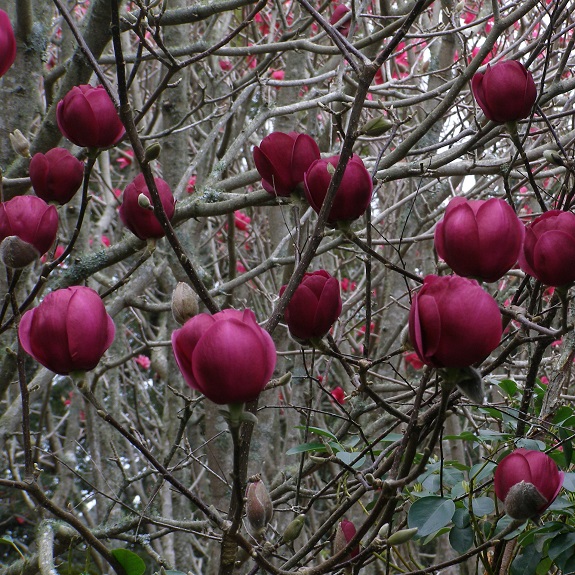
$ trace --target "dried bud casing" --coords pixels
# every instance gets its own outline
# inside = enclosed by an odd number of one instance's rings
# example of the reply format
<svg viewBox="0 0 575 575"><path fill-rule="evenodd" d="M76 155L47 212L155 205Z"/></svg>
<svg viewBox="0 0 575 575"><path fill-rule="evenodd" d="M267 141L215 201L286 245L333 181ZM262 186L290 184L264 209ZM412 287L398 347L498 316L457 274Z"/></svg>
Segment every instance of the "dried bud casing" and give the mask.
<svg viewBox="0 0 575 575"><path fill-rule="evenodd" d="M26 137L22 133L19 129L15 129L14 132L9 134L10 143L14 151L21 156L25 158L30 158L30 144Z"/></svg>
<svg viewBox="0 0 575 575"><path fill-rule="evenodd" d="M183 282L179 282L173 292L171 306L174 319L181 325L191 318L197 315L199 310L198 297L193 289L187 284Z"/></svg>
<svg viewBox="0 0 575 575"><path fill-rule="evenodd" d="M510 488L504 502L506 513L512 518L518 520L526 520L539 514L538 510L542 508L548 501L532 483L521 481Z"/></svg>
<svg viewBox="0 0 575 575"><path fill-rule="evenodd" d="M7 236L0 244L0 260L9 268L16 269L20 269L24 268L39 258L40 254L36 248L31 244L26 242L17 236Z"/></svg>
<svg viewBox="0 0 575 575"><path fill-rule="evenodd" d="M257 475L255 481L251 481L248 485L246 491L246 516L252 530L256 533L263 533L272 517L273 511L273 505L270 496L266 487L262 480Z"/></svg>

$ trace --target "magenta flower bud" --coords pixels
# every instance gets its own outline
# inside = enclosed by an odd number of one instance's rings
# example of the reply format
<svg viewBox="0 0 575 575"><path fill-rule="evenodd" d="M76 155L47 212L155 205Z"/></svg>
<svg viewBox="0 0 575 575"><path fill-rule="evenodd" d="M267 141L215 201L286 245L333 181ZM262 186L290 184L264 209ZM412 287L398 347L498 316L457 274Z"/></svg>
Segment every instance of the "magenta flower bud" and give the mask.
<svg viewBox="0 0 575 575"><path fill-rule="evenodd" d="M456 276L443 276L427 275L424 280L423 286L412 298L412 303L409 315L409 336L417 356L426 364L435 367L467 367L484 359L499 345L502 333L501 315L497 304L493 297L482 289L476 281Z"/></svg>
<svg viewBox="0 0 575 575"><path fill-rule="evenodd" d="M262 178L262 185L267 192L275 196L288 197L304 179L304 173L314 161L320 158L319 147L313 138L306 134L274 132L263 139L259 147L255 146L253 150L253 156L256 167Z"/></svg>
<svg viewBox="0 0 575 575"><path fill-rule="evenodd" d="M6 74L6 73L15 61L16 53L16 41L13 29L9 18L7 14L4 10L0 10L0 77Z"/></svg>
<svg viewBox="0 0 575 575"><path fill-rule="evenodd" d="M43 199L33 196L17 196L5 202L0 204L0 242L10 236L17 236L22 240L35 248L40 256L46 253L53 244L56 238L58 227L58 216L56 208L47 204Z"/></svg>
<svg viewBox="0 0 575 575"><path fill-rule="evenodd" d="M114 145L123 137L125 132L124 127L119 117L113 102L103 86L80 85L72 88L58 104L56 112L58 126L63 135L76 145L84 147L101 148L107 148Z"/></svg>
<svg viewBox="0 0 575 575"><path fill-rule="evenodd" d="M342 310L342 304L339 281L324 270L319 270L312 273L306 273L293 295L285 311L284 317L292 336L297 339L306 341L315 338L321 338L326 335L333 324L339 317ZM283 285L280 291L280 298L287 286Z"/></svg>
<svg viewBox="0 0 575 575"><path fill-rule="evenodd" d="M141 195L149 200L149 206L154 205L143 174L139 174L126 188L123 195L123 201L119 211L120 217L125 226L140 239L160 238L165 235L164 231L153 210L142 206ZM175 212L175 200L168 184L162 178L154 178L155 183L167 218L171 220Z"/></svg>
<svg viewBox="0 0 575 575"><path fill-rule="evenodd" d="M33 156L30 163L29 172L32 185L37 196L48 202L53 202L63 205L69 202L81 186L83 180L84 164L73 156L69 151L63 148L53 148L44 154L38 153Z"/></svg>
<svg viewBox="0 0 575 575"><path fill-rule="evenodd" d="M521 63L513 60L499 62L492 66L488 64L485 73L476 73L472 79L472 89L475 99L488 119L500 123L514 121L528 117L537 98L537 90L532 76Z"/></svg>
<svg viewBox="0 0 575 575"><path fill-rule="evenodd" d="M255 399L264 388L270 379L276 365L276 349L270 335L257 324L254 312L248 309L242 311L226 309L213 315L202 313L188 320L182 328L174 331L172 335L172 345L176 361L186 382L190 387L199 391L216 404L244 403Z"/></svg>
<svg viewBox="0 0 575 575"><path fill-rule="evenodd" d="M354 523L344 518L338 525L336 531L333 544L333 553L336 554L343 550L355 535L356 533L356 529ZM355 558L359 553L359 545L350 551L350 553L347 559Z"/></svg>
<svg viewBox="0 0 575 575"><path fill-rule="evenodd" d="M493 282L498 280L514 266L517 261L524 239L525 227L508 204L502 200L494 198L486 201L480 200L468 200L458 197L451 200L446 209L444 218L438 224L435 231L435 245L438 255L460 276L473 277L486 282Z"/></svg>
<svg viewBox="0 0 575 575"><path fill-rule="evenodd" d="M350 12L350 9L346 5L342 4L338 4L335 9L330 19L329 23L332 25L337 24L344 16ZM350 21L349 19L344 23L336 27L336 28L344 37L348 36L350 29Z"/></svg>
<svg viewBox="0 0 575 575"><path fill-rule="evenodd" d="M246 516L252 530L257 534L263 533L272 517L273 511L273 505L268 491L265 485L259 476L255 476L248 484L246 491Z"/></svg>
<svg viewBox="0 0 575 575"><path fill-rule="evenodd" d="M65 375L75 371L87 371L94 368L113 341L115 333L115 327L112 319L107 313L100 296L91 288L80 286L75 286L57 290L47 295L37 307L26 312L22 317L18 331L21 344L25 351L45 367L58 374Z"/></svg>
<svg viewBox="0 0 575 575"><path fill-rule="evenodd" d="M519 257L519 265L522 270L547 285L556 287L570 284L575 281L575 217L574 213L555 210L550 210L536 218L526 229L523 249Z"/></svg>
<svg viewBox="0 0 575 575"><path fill-rule="evenodd" d="M355 220L363 215L370 203L373 189L373 181L363 162L360 157L354 154L349 160L329 214L327 221L332 224L338 221L351 221ZM316 160L310 167L304 175L305 193L307 199L312 208L319 214L327 193L331 180L340 156L336 155L326 159Z"/></svg>
<svg viewBox="0 0 575 575"><path fill-rule="evenodd" d="M556 464L551 457L542 452L520 448L515 450L502 459L496 467L494 479L495 492L499 500L503 501L508 515L515 519L525 520L540 514L548 508L558 495L563 484L564 473L559 471Z"/></svg>

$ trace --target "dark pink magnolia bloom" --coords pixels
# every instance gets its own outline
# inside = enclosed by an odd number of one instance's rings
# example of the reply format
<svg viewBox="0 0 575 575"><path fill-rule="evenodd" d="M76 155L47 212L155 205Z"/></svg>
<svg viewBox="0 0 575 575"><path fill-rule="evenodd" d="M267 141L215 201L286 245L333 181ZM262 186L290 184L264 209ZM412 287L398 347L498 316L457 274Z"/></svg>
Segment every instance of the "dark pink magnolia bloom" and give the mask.
<svg viewBox="0 0 575 575"><path fill-rule="evenodd" d="M546 285L555 287L570 284L575 281L575 217L574 213L555 210L550 210L536 218L526 229L524 245L519 257L520 268L526 273L536 278Z"/></svg>
<svg viewBox="0 0 575 575"><path fill-rule="evenodd" d="M58 215L55 206L50 206L43 200L35 196L17 196L5 202L0 204L0 243L9 236L16 236L25 242L32 245L37 251L39 256L45 254L53 244L56 238L58 227Z"/></svg>
<svg viewBox="0 0 575 575"><path fill-rule="evenodd" d="M476 73L472 79L472 90L476 100L486 116L490 120L501 123L518 120L528 117L537 98L537 90L532 76L521 63L513 60L506 60L492 66L488 64L485 73Z"/></svg>
<svg viewBox="0 0 575 575"><path fill-rule="evenodd" d="M458 275L475 278L488 282L497 281L516 264L522 245L525 233L525 227L510 206L502 200L494 198L486 201L480 200L469 200L459 197L451 200L446 209L444 218L438 224L435 231L435 246L438 254Z"/></svg>
<svg viewBox="0 0 575 575"><path fill-rule="evenodd" d="M63 148L53 148L44 154L38 153L33 156L30 163L29 172L32 185L37 196L48 202L53 202L63 205L69 202L83 183L84 163L77 159L67 150Z"/></svg>
<svg viewBox="0 0 575 575"><path fill-rule="evenodd" d="M0 77L6 74L6 73L15 61L16 53L16 41L13 29L9 18L7 14L4 10L0 10Z"/></svg>
<svg viewBox="0 0 575 575"><path fill-rule="evenodd" d="M270 335L257 324L254 312L248 309L242 311L231 309L225 309L213 315L203 313L195 316L188 320L181 329L175 330L172 335L172 345L176 361L186 382L190 387L199 391L216 404L244 403L255 399L264 388L270 379L276 365L276 349Z"/></svg>
<svg viewBox="0 0 575 575"><path fill-rule="evenodd" d="M496 468L494 478L495 492L499 500L504 501L509 515L518 519L524 519L538 515L548 508L558 495L563 484L564 478L564 473L559 471L553 459L543 452L519 448L510 453L499 462ZM539 504L528 508L524 508L530 503L526 501L527 497L531 500L538 500ZM533 496L533 487L537 490Z"/></svg>
<svg viewBox="0 0 575 575"><path fill-rule="evenodd" d="M419 358L427 365L440 368L467 367L484 359L499 345L502 333L501 315L497 304L493 297L482 289L476 281L456 276L443 276L427 275L424 280L423 287L413 296L409 317L409 332L410 340Z"/></svg>
<svg viewBox="0 0 575 575"><path fill-rule="evenodd" d="M347 163L343 177L337 192L330 212L327 221L332 224L338 221L352 221L362 216L365 212L370 203L373 189L373 181L361 158L354 154ZM307 200L316 213L320 212L331 181L333 172L339 161L340 156L336 155L329 158L317 160L313 163L304 175L305 193Z"/></svg>
<svg viewBox="0 0 575 575"><path fill-rule="evenodd" d="M65 375L75 371L87 371L94 368L113 341L115 333L115 327L112 319L107 313L100 296L91 288L80 286L75 286L57 290L47 295L37 307L26 312L22 317L18 331L21 344L25 351L45 367L58 374Z"/></svg>
<svg viewBox="0 0 575 575"><path fill-rule="evenodd" d="M304 173L314 161L320 158L319 148L315 140L306 134L274 132L263 139L259 147L255 146L253 150L253 157L257 169L262 178L262 185L267 192L273 195L285 197L289 196L304 179Z"/></svg>
<svg viewBox="0 0 575 575"><path fill-rule="evenodd" d="M325 270L320 270L305 274L301 282L295 291L285 311L284 317L292 336L300 340L306 341L315 338L321 338L328 332L341 313L342 305L339 282ZM287 286L283 285L280 291L280 298Z"/></svg>
<svg viewBox="0 0 575 575"><path fill-rule="evenodd" d="M63 135L76 145L84 147L101 148L107 148L117 143L123 136L125 132L124 127L118 115L114 104L103 86L80 85L72 88L58 104L56 113L58 126Z"/></svg>
<svg viewBox="0 0 575 575"><path fill-rule="evenodd" d="M339 386L336 386L330 393L332 397L338 404L343 405L345 402L345 394L344 389Z"/></svg>
<svg viewBox="0 0 575 575"><path fill-rule="evenodd" d="M165 233L152 208L152 199L143 174L139 174L124 190L123 201L119 211L120 218L126 227L139 238L143 240L147 239L164 237ZM175 212L175 200L168 184L162 178L154 178L155 183L165 212L168 219L171 220ZM150 202L150 208L142 207L139 202L139 198L142 193Z"/></svg>
<svg viewBox="0 0 575 575"><path fill-rule="evenodd" d="M356 531L355 525L350 521L344 518L338 525L334 539L333 548L334 554L336 554L343 550L355 535ZM359 553L359 545L351 550L348 559L356 557Z"/></svg>
<svg viewBox="0 0 575 575"><path fill-rule="evenodd" d="M338 4L335 9L330 19L329 24L333 25L340 21L344 16L350 12L350 9L346 5L342 4ZM336 28L345 38L349 35L351 21L348 19L345 23L341 24Z"/></svg>

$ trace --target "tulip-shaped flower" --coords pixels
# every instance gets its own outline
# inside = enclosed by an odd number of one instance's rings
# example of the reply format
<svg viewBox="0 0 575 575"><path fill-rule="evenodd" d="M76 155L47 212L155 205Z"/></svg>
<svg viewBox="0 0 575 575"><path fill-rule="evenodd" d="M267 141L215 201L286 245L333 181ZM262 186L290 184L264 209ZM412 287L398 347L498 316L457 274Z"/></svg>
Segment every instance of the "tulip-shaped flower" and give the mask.
<svg viewBox="0 0 575 575"><path fill-rule="evenodd" d="M485 359L499 344L502 333L501 315L497 304L493 297L482 289L476 281L456 276L443 276L427 275L424 280L423 287L413 296L409 317L409 337L417 355L425 364L439 368L463 368Z"/></svg>
<svg viewBox="0 0 575 575"><path fill-rule="evenodd" d="M9 18L7 14L4 10L0 10L0 77L3 77L14 62L16 55L16 41L13 29Z"/></svg>
<svg viewBox="0 0 575 575"><path fill-rule="evenodd" d="M118 115L114 104L103 86L80 85L73 87L57 105L56 113L58 126L63 135L76 145L85 147L100 148L106 148L114 145L122 138L125 132L124 127Z"/></svg>
<svg viewBox="0 0 575 575"><path fill-rule="evenodd" d="M339 281L324 270L319 270L314 272L305 274L301 282L295 291L285 311L284 317L292 336L297 339L305 341L323 337L339 317L342 309L342 304ZM287 286L283 285L280 291L280 298Z"/></svg>
<svg viewBox="0 0 575 575"><path fill-rule="evenodd" d="M347 163L343 177L335 196L327 221L332 224L338 221L353 221L363 215L370 203L373 189L373 181L361 158L354 154ZM329 158L317 160L310 167L304 175L305 191L306 198L313 209L319 214L324 201L335 169L341 156L337 155Z"/></svg>
<svg viewBox="0 0 575 575"><path fill-rule="evenodd" d="M438 254L458 275L475 278L488 282L493 282L499 279L514 266L517 261L523 242L525 227L508 204L502 200L494 198L486 201L480 200L470 201L460 197L451 200L446 209L444 218L438 223L435 233L435 246Z"/></svg>
<svg viewBox="0 0 575 575"><path fill-rule="evenodd" d="M253 156L256 167L262 178L262 185L267 192L275 196L288 197L303 181L305 172L314 161L320 158L320 150L314 139L307 134L274 132L263 139L259 147L255 146L253 150Z"/></svg>
<svg viewBox="0 0 575 575"><path fill-rule="evenodd" d="M122 222L141 240L164 237L165 233L153 210L151 196L143 174L139 174L126 188L123 195L123 202L119 211ZM154 178L155 183L167 218L171 220L175 212L175 200L168 184L162 178Z"/></svg>
<svg viewBox="0 0 575 575"><path fill-rule="evenodd" d="M333 552L336 554L343 550L355 535L356 531L355 525L350 521L344 518L338 525L336 531L333 544ZM359 553L359 545L358 545L352 549L346 560L356 557Z"/></svg>
<svg viewBox="0 0 575 575"><path fill-rule="evenodd" d="M543 452L520 448L507 455L498 464L495 471L494 481L496 496L504 503L507 514L514 519L525 520L539 515L548 508L558 495L564 481L564 473L559 471L553 459Z"/></svg>
<svg viewBox="0 0 575 575"><path fill-rule="evenodd" d="M63 205L69 202L81 186L83 180L84 164L73 156L69 151L63 148L52 148L46 154L36 153L31 160L29 170L30 179L36 195L47 202L53 202Z"/></svg>
<svg viewBox="0 0 575 575"><path fill-rule="evenodd" d="M350 9L346 5L342 4L338 4L335 9L330 19L329 23L332 25L337 24L344 16L350 12ZM344 24L340 24L337 29L344 37L348 36L350 28L350 20L348 19Z"/></svg>
<svg viewBox="0 0 575 575"><path fill-rule="evenodd" d="M226 309L213 315L199 314L187 321L182 328L172 332L172 345L176 361L186 382L190 387L199 391L216 404L238 404L254 400L263 389L270 379L276 364L276 349L270 335L257 324L254 313L248 309L242 311Z"/></svg>
<svg viewBox="0 0 575 575"><path fill-rule="evenodd" d="M521 63L513 60L499 62L492 66L488 64L485 73L476 73L472 79L472 90L478 104L488 119L500 123L511 122L528 117L537 97L537 90L532 76Z"/></svg>
<svg viewBox="0 0 575 575"><path fill-rule="evenodd" d="M550 210L536 218L531 224L526 227L525 239L522 252L519 257L519 264L522 270L549 286L561 286L570 284L575 281L575 217L574 213L555 210Z"/></svg>
<svg viewBox="0 0 575 575"><path fill-rule="evenodd" d="M24 267L48 251L55 241L58 228L58 215L55 206L50 206L43 200L34 196L17 196L0 205L0 244L2 248L2 258L5 264L17 268Z"/></svg>
<svg viewBox="0 0 575 575"><path fill-rule="evenodd" d="M22 317L18 330L20 341L24 350L41 364L57 374L66 375L72 372L92 370L97 365L104 353L112 344L115 333L115 327L112 319L107 313L100 296L91 288L80 286L75 286L57 290L47 295L37 307L26 312Z"/></svg>

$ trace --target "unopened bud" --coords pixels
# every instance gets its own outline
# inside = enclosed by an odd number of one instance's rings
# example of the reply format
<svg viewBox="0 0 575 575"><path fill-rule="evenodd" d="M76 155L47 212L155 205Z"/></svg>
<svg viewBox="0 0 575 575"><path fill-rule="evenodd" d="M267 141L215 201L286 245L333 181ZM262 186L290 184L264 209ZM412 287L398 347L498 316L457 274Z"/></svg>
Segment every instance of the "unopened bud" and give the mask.
<svg viewBox="0 0 575 575"><path fill-rule="evenodd" d="M300 534L302 530L305 523L305 515L300 514L287 526L283 534L282 539L284 543L289 543L294 541Z"/></svg>
<svg viewBox="0 0 575 575"><path fill-rule="evenodd" d="M193 289L187 284L183 282L179 282L176 287L172 295L171 307L173 316L176 322L182 325L189 319L197 315L199 310L198 301L198 297Z"/></svg>
<svg viewBox="0 0 575 575"><path fill-rule="evenodd" d="M150 200L144 193L140 193L138 197L138 204L140 207L144 209L153 210L153 208Z"/></svg>
<svg viewBox="0 0 575 575"><path fill-rule="evenodd" d="M400 530L394 533L388 537L387 541L389 545L400 545L407 542L413 538L418 532L418 528L413 528L407 529Z"/></svg>
<svg viewBox="0 0 575 575"><path fill-rule="evenodd" d="M22 133L19 129L15 129L14 132L9 134L10 143L12 147L15 152L23 157L28 158L30 157L30 144L26 137Z"/></svg>
<svg viewBox="0 0 575 575"><path fill-rule="evenodd" d="M546 150L543 152L543 156L548 163L559 166L564 166L563 159L559 153L553 150Z"/></svg>
<svg viewBox="0 0 575 575"><path fill-rule="evenodd" d="M24 268L39 258L41 254L38 251L33 245L26 242L17 236L7 236L0 244L0 260L9 268L16 269L20 269Z"/></svg>
<svg viewBox="0 0 575 575"><path fill-rule="evenodd" d="M380 116L370 120L366 122L362 129L363 134L372 137L376 137L380 136L384 134L392 128L394 124L384 116Z"/></svg>
<svg viewBox="0 0 575 575"><path fill-rule="evenodd" d="M157 159L161 152L161 146L157 141L145 149L144 157L147 162L150 162Z"/></svg>
<svg viewBox="0 0 575 575"><path fill-rule="evenodd" d="M328 162L326 165L326 168L329 174L332 176L335 174L336 169L332 164Z"/></svg>
<svg viewBox="0 0 575 575"><path fill-rule="evenodd" d="M504 502L506 512L511 518L519 520L526 520L539 514L538 510L542 508L548 501L532 483L521 481L510 488Z"/></svg>
<svg viewBox="0 0 575 575"><path fill-rule="evenodd" d="M257 534L263 533L272 517L273 511L273 505L267 489L265 485L259 476L254 476L248 484L246 491L246 516L252 530Z"/></svg>
<svg viewBox="0 0 575 575"><path fill-rule="evenodd" d="M356 534L356 529L352 521L344 519L338 524L335 535L333 545L333 551L334 555L345 549L347 545ZM357 546L350 551L349 558L352 558L358 555L359 551L359 546Z"/></svg>
<svg viewBox="0 0 575 575"><path fill-rule="evenodd" d="M384 523L380 528L378 532L378 537L382 539L387 539L387 538L389 534L389 523Z"/></svg>

